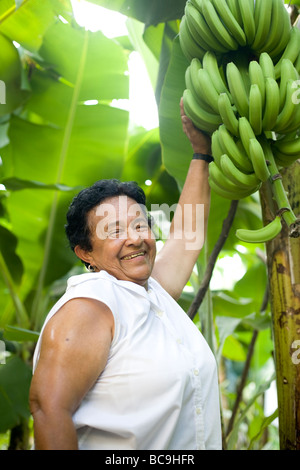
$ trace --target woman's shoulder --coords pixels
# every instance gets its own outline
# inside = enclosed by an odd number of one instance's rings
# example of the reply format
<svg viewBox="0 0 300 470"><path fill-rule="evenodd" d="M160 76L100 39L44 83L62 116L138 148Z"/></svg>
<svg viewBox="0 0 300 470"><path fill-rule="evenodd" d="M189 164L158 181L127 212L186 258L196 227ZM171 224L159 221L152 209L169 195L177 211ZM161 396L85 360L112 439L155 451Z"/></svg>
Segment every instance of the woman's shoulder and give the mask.
<svg viewBox="0 0 300 470"><path fill-rule="evenodd" d="M99 296L103 296L106 298L112 295L112 288L114 284L114 278L103 271L95 273L85 273L77 275L72 276L68 279L65 294L67 296L77 296L81 294L85 294L93 298L98 298Z"/></svg>
<svg viewBox="0 0 300 470"><path fill-rule="evenodd" d="M68 279L66 289L64 293L56 302L52 307L47 315L43 326L45 326L48 321L59 312L65 312L71 304L72 308L72 312L79 308L79 312L84 305L94 305L97 310L99 307L99 302L106 305L112 311L114 304L114 298L107 286L103 278L104 283L102 285L100 273L84 273L78 275L72 276Z"/></svg>
<svg viewBox="0 0 300 470"><path fill-rule="evenodd" d="M93 283L102 279L104 280L102 270L101 272L93 273L85 273L74 275L68 278L66 291L67 291L71 288L73 288L79 286L87 285L87 283Z"/></svg>
<svg viewBox="0 0 300 470"><path fill-rule="evenodd" d="M48 322L46 329L51 325L51 329L56 328L57 332L62 331L62 333L69 331L79 334L83 333L83 327L87 330L95 328L99 322L103 326L106 322L111 329L113 323L110 310L106 304L97 301L91 298L72 298L62 306Z"/></svg>

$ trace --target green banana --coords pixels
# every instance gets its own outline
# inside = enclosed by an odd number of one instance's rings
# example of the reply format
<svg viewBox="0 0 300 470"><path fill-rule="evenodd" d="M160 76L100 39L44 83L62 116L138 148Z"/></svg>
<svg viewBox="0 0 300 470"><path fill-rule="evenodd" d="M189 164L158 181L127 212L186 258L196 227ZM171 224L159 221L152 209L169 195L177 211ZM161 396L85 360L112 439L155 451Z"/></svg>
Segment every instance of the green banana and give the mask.
<svg viewBox="0 0 300 470"><path fill-rule="evenodd" d="M188 28L185 15L181 18L179 33L179 40L181 48L183 53L186 57L189 62L195 57L202 59L206 51L197 44L193 38Z"/></svg>
<svg viewBox="0 0 300 470"><path fill-rule="evenodd" d="M190 69L191 79L192 81L196 79L194 78L197 78L198 71L201 69L202 69L202 64L201 60L197 58L193 58L188 68ZM195 84L194 85L195 87Z"/></svg>
<svg viewBox="0 0 300 470"><path fill-rule="evenodd" d="M286 129L288 129L289 124L294 121L294 118L296 110L296 105L293 99L294 89L293 87L294 79L289 79L286 85L286 96L284 105L281 111L278 116L273 130L278 133L285 133Z"/></svg>
<svg viewBox="0 0 300 470"><path fill-rule="evenodd" d="M272 59L276 60L279 55L283 52L287 45L290 39L290 35L292 26L291 25L290 16L284 5L282 4L282 0L276 0L281 3L281 12L279 12L279 19L276 24L275 21L271 20L274 25L274 30L272 27L273 34L264 46L264 50L267 51Z"/></svg>
<svg viewBox="0 0 300 470"><path fill-rule="evenodd" d="M185 84L186 88L190 89L195 96L195 91L192 83L191 76L191 66L189 66L186 68L185 75Z"/></svg>
<svg viewBox="0 0 300 470"><path fill-rule="evenodd" d="M221 167L224 174L228 179L239 187L244 189L251 188L256 188L260 182L255 173L247 174L244 173L235 166L233 162L227 154L223 154L221 158Z"/></svg>
<svg viewBox="0 0 300 470"><path fill-rule="evenodd" d="M264 243L269 241L273 239L278 236L282 229L282 225L280 216L276 216L270 223L263 227L259 229L255 230L239 229L236 231L236 235L239 240L250 243Z"/></svg>
<svg viewBox="0 0 300 470"><path fill-rule="evenodd" d="M262 46L269 31L270 30L271 16L270 12L272 11L273 0L256 0L255 3L254 19L255 21L255 29L256 29L254 41L251 45L251 49L255 50L259 50Z"/></svg>
<svg viewBox="0 0 300 470"><path fill-rule="evenodd" d="M229 90L231 94L234 103L240 116L244 116L248 117L249 113L249 105L248 94L240 71L233 61L227 64L226 71L227 79Z"/></svg>
<svg viewBox="0 0 300 470"><path fill-rule="evenodd" d="M262 131L262 114L263 110L262 105L262 99L259 87L256 83L250 86L249 103L249 122L253 129L255 135L260 135Z"/></svg>
<svg viewBox="0 0 300 470"><path fill-rule="evenodd" d="M294 155L287 155L282 153L275 148L272 149L276 164L282 167L287 167L291 165L297 160L298 160L299 155L298 154Z"/></svg>
<svg viewBox="0 0 300 470"><path fill-rule="evenodd" d="M300 48L300 29L296 26L295 26L291 29L290 34L290 38L288 43L279 61L276 63L275 68L275 77L276 79L280 77L280 73L281 69L282 61L287 58L293 63L295 62L298 57Z"/></svg>
<svg viewBox="0 0 300 470"><path fill-rule="evenodd" d="M250 87L249 66L249 61L247 55L243 56L245 55L238 53L236 59L235 57L234 61L240 72L243 81L245 86L246 92L249 96Z"/></svg>
<svg viewBox="0 0 300 470"><path fill-rule="evenodd" d="M218 102L219 94L216 89L212 81L208 72L204 69L200 69L198 72L198 78L199 86L201 87L202 91L203 100L205 100L211 107L217 114L219 113Z"/></svg>
<svg viewBox="0 0 300 470"><path fill-rule="evenodd" d="M213 3L216 10L223 23L231 35L235 38L239 45L244 46L246 45L246 37L244 32L238 22L235 18L225 0L213 0Z"/></svg>
<svg viewBox="0 0 300 470"><path fill-rule="evenodd" d="M219 138L219 143L221 147L223 153L227 154L233 162L236 167L240 170L245 173L253 173L253 166L244 149L239 148L233 137L224 125L221 125L216 132Z"/></svg>
<svg viewBox="0 0 300 470"><path fill-rule="evenodd" d="M213 155L215 165L217 165L221 170L221 162L220 164L221 156L222 156L224 152L220 142L218 129L212 134L211 139L211 143L212 157Z"/></svg>
<svg viewBox="0 0 300 470"><path fill-rule="evenodd" d="M226 93L231 99L229 91L221 75L218 63L217 58L214 52L210 51L209 51L204 55L202 63L203 67L208 73L213 84L218 93Z"/></svg>
<svg viewBox="0 0 300 470"><path fill-rule="evenodd" d="M185 16L183 16L180 23L179 32L179 41L181 49L184 55L189 62L193 59L193 56L190 50L187 46L188 38L188 34L186 30L187 28L185 23L186 21Z"/></svg>
<svg viewBox="0 0 300 470"><path fill-rule="evenodd" d="M256 189L257 188L252 188L246 187L248 188L242 188L231 181L224 175L223 170L216 165L213 161L209 166L209 176L212 181L221 189L230 193L244 195L246 191L247 193L252 190Z"/></svg>
<svg viewBox="0 0 300 470"><path fill-rule="evenodd" d="M225 191L236 193L237 192L243 192L247 189L248 190L249 188L241 188L235 184L230 181L224 174L222 170L214 163L216 162L212 162L209 166L209 176L214 182L217 186Z"/></svg>
<svg viewBox="0 0 300 470"><path fill-rule="evenodd" d="M203 10L203 0L188 0L188 2L190 2L201 14Z"/></svg>
<svg viewBox="0 0 300 470"><path fill-rule="evenodd" d="M198 71L201 67L202 69L202 64L200 60L197 58L193 58L189 65L186 69L185 74L185 83L186 87L195 91L195 90L192 78L192 70L194 70L196 69L198 73Z"/></svg>
<svg viewBox="0 0 300 470"><path fill-rule="evenodd" d="M272 10L269 14L271 21L271 27L267 36L266 40L263 44L260 50L256 51L259 53L264 51L269 53L272 58L280 54L286 46L288 42L289 38L290 24L290 20L289 15L284 5L282 0L273 0ZM272 54L275 48L277 48L276 55Z"/></svg>
<svg viewBox="0 0 300 470"><path fill-rule="evenodd" d="M238 47L238 43L230 34L222 22L210 0L203 0L203 14L205 19L211 30L219 42L225 46L229 50L236 50Z"/></svg>
<svg viewBox="0 0 300 470"><path fill-rule="evenodd" d="M263 74L265 78L271 78L275 79L275 69L273 61L267 52L262 52L259 57L259 63L261 67Z"/></svg>
<svg viewBox="0 0 300 470"><path fill-rule="evenodd" d="M189 50L186 45L188 38L186 30L187 29L185 15L184 15L181 20L180 22L179 31L179 41L181 49L184 55L189 62L191 61L193 57L192 56Z"/></svg>
<svg viewBox="0 0 300 470"><path fill-rule="evenodd" d="M287 83L290 79L295 80L299 79L298 73L292 62L288 59L283 59L282 64L281 62L280 79L280 107L282 108L284 104L286 99ZM300 58L300 53L299 56Z"/></svg>
<svg viewBox="0 0 300 470"><path fill-rule="evenodd" d="M270 177L270 173L267 165L264 152L262 147L258 140L256 138L252 138L251 140L250 138L249 146L250 156L254 170L254 171L256 175L259 179L260 181L265 182Z"/></svg>
<svg viewBox="0 0 300 470"><path fill-rule="evenodd" d="M243 21L239 7L238 0L227 0L228 7L229 7L233 15L241 27L243 27Z"/></svg>
<svg viewBox="0 0 300 470"><path fill-rule="evenodd" d="M216 182L212 177L210 174L209 179L209 184L212 190L221 197L226 199L233 200L239 200L249 196L253 194L258 190L260 186L256 188L252 189L244 189L237 188L233 191L227 190L219 186ZM211 163L210 166L211 168Z"/></svg>
<svg viewBox="0 0 300 470"><path fill-rule="evenodd" d="M203 110L209 113L214 113L213 109L207 103L203 98L203 90L198 79L198 73L201 68L202 70L202 64L200 60L196 58L193 58L187 70L189 71L188 76L186 79L186 88L190 88L196 100L200 106ZM191 84L189 87L187 83Z"/></svg>
<svg viewBox="0 0 300 470"><path fill-rule="evenodd" d="M251 161L250 148L249 150L250 140L252 139L256 139L256 137L252 128L247 118L243 116L239 118L239 132L241 141L246 152Z"/></svg>
<svg viewBox="0 0 300 470"><path fill-rule="evenodd" d="M248 161L250 162L251 171L250 169L249 172L253 172L254 171L252 163L250 158L246 151L242 141L241 138L238 138L235 143L241 154L242 155L244 156L244 159L248 158L247 162L247 166L249 164ZM246 172L246 169L244 169L244 172Z"/></svg>
<svg viewBox="0 0 300 470"><path fill-rule="evenodd" d="M294 155L299 157L300 151L300 137L297 137L296 139L281 141L278 140L274 142L274 146L277 150L283 154L290 156Z"/></svg>
<svg viewBox="0 0 300 470"><path fill-rule="evenodd" d="M275 125L279 112L280 104L280 100L279 89L278 84L275 79L271 78L266 78L266 100L265 107L262 124L264 131L272 131Z"/></svg>
<svg viewBox="0 0 300 470"><path fill-rule="evenodd" d="M300 73L300 54L299 54L294 63L294 66L296 70L298 73L299 75Z"/></svg>
<svg viewBox="0 0 300 470"><path fill-rule="evenodd" d="M265 78L262 70L260 64L256 61L252 60L249 64L249 73L250 83L251 85L255 84L259 87L261 95L262 102L262 106L264 107L265 101Z"/></svg>
<svg viewBox="0 0 300 470"><path fill-rule="evenodd" d="M222 53L228 50L222 43L218 41L212 32L205 19L202 12L203 0L193 0L192 5L195 7L199 14L198 14L191 8L189 12L191 16L190 20L194 25L195 29L197 28L199 35L203 40L203 45L208 44L206 50L210 50ZM202 43L202 40L199 41L200 47Z"/></svg>
<svg viewBox="0 0 300 470"><path fill-rule="evenodd" d="M198 72L201 68L202 70L202 62L197 58L193 58L190 64L187 69L190 71L190 79L195 90L195 91L197 90L196 85L196 83Z"/></svg>
<svg viewBox="0 0 300 470"><path fill-rule="evenodd" d="M188 29L196 43L204 50L208 50L210 46L208 42L207 43L201 34L200 34L198 26L199 21L199 17L201 17L201 15L197 9L195 8L191 2L187 2L184 11L187 25Z"/></svg>
<svg viewBox="0 0 300 470"><path fill-rule="evenodd" d="M236 116L235 112L228 96L226 93L222 93L219 95L218 102L218 106L220 115L224 124L231 133L236 136L239 136L239 129L238 120Z"/></svg>
<svg viewBox="0 0 300 470"><path fill-rule="evenodd" d="M255 33L254 8L254 1L252 0L238 0L239 10L240 10L243 22L243 29L245 33L247 41L247 44L250 45L253 43L255 37Z"/></svg>
<svg viewBox="0 0 300 470"><path fill-rule="evenodd" d="M209 113L202 108L195 99L190 89L185 89L183 95L183 101L184 109L186 114L192 121L196 127L205 132L211 134L218 128L221 123L221 118L219 114L215 114Z"/></svg>
<svg viewBox="0 0 300 470"><path fill-rule="evenodd" d="M298 137L299 129L298 127L298 129L293 131L286 134L277 136L276 139L273 140L273 142L276 142L276 140L283 142L286 141L290 141L296 139Z"/></svg>
<svg viewBox="0 0 300 470"><path fill-rule="evenodd" d="M287 128L283 131L281 131L285 134L291 134L296 131L299 130L300 126L300 108L299 103L296 107L295 114L294 113L293 118L290 122ZM295 99L294 95L293 97L293 101ZM297 105L297 98L295 102Z"/></svg>

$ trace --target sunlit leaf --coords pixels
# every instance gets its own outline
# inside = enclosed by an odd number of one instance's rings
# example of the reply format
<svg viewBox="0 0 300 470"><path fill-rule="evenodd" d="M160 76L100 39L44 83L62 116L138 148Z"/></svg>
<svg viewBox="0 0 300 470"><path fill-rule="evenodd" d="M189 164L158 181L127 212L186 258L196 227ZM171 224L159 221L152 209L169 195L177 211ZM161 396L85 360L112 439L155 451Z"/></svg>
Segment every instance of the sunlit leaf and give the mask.
<svg viewBox="0 0 300 470"><path fill-rule="evenodd" d="M37 341L39 337L39 333L21 328L12 326L10 325L6 325L4 329L4 338L7 340L12 341L25 342L29 341L29 342L33 341L35 342Z"/></svg>
<svg viewBox="0 0 300 470"><path fill-rule="evenodd" d="M246 353L243 347L239 341L233 336L228 336L225 341L224 344L222 351L222 356L233 361L245 361L246 359Z"/></svg>
<svg viewBox="0 0 300 470"><path fill-rule="evenodd" d="M155 25L159 23L181 18L183 14L186 0L152 0L150 4L148 0L89 0L90 2L109 9L115 10L127 16L136 18L147 25L153 24Z"/></svg>
<svg viewBox="0 0 300 470"><path fill-rule="evenodd" d="M128 98L127 54L121 46L99 33L91 33L59 22L48 29L39 56L46 61L44 66L34 70L31 78L32 98L27 102L21 117L12 116L8 131L9 145L2 148L3 176L11 182L24 181L38 182L20 191L13 191L8 199L7 204L13 232L18 239L18 253L23 261L25 272L22 287L25 296L34 287L35 309L39 309L43 287L63 275L73 266L76 258L70 250L64 234L65 214L75 191L56 191L55 189L84 187L102 178L120 177L124 162L128 125L128 112L111 106L110 101L114 98ZM90 97L99 100L98 104L90 106L84 104Z"/></svg>
<svg viewBox="0 0 300 470"><path fill-rule="evenodd" d="M57 21L58 15L69 17L72 10L69 0L30 0L24 1L18 9L14 0L6 0L5 2L1 1L0 14L0 32L20 44L25 48L31 51L37 51L40 47L42 43L44 34L50 25Z"/></svg>
<svg viewBox="0 0 300 470"><path fill-rule="evenodd" d="M1 52L0 71L0 117L10 113L23 104L29 95L29 92L21 89L22 79L22 66L18 51L10 40L2 34L0 34L0 48Z"/></svg>
<svg viewBox="0 0 300 470"><path fill-rule="evenodd" d="M17 191L25 189L53 189L63 191L72 191L82 189L81 187L75 188L60 184L45 184L39 181L26 180L12 177L13 178L2 179L2 183L8 191Z"/></svg>
<svg viewBox="0 0 300 470"><path fill-rule="evenodd" d="M183 186L192 154L192 149L190 144L182 129L182 125L180 115L180 102L185 86L185 73L188 63L181 50L178 39L174 39L172 54L162 90L161 99L159 110L160 130L163 162L167 169L176 180L179 186Z"/></svg>

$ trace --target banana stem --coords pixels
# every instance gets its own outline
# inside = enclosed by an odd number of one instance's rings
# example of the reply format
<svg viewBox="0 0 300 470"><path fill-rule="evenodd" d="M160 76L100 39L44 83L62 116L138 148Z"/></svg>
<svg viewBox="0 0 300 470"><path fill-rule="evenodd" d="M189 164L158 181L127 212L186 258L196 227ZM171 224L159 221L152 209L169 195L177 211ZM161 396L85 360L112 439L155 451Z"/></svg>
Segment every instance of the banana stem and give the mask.
<svg viewBox="0 0 300 470"><path fill-rule="evenodd" d="M266 159L270 173L270 180L272 191L274 198L278 206L278 214L280 214L290 229L290 236L295 237L300 236L300 221L295 215L291 207L288 199L287 194L283 185L281 175L278 170L273 154L272 150L268 142L264 141L262 143L264 150Z"/></svg>

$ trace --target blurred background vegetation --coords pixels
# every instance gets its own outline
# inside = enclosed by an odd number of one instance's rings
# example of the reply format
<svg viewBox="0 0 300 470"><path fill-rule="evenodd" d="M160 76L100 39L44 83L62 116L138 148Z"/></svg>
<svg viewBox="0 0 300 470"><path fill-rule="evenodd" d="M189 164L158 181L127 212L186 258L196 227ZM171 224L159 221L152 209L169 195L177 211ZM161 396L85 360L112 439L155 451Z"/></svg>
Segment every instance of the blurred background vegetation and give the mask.
<svg viewBox="0 0 300 470"><path fill-rule="evenodd" d="M4 343L6 352L0 367L0 449L28 449L32 444L32 422L28 407L28 393L31 377L32 354L43 321L50 308L63 293L69 275L84 272L84 267L70 251L64 234L65 214L71 200L78 190L102 178L117 178L137 181L145 190L149 206L176 203L183 183L191 156L191 148L182 132L179 111L179 101L184 89L184 75L187 63L180 49L177 35L185 4L184 0L163 1L153 0L95 0L91 3L125 15L127 33L111 37L100 30L90 31L76 21L71 1L66 0L5 0L0 3L0 79L6 84L6 103L0 105L0 338ZM267 282L265 245L248 246L238 241L234 234L236 228L259 228L262 222L261 206L258 193L239 202L220 251L214 261L210 257L222 231L223 224L232 203L213 194L207 241L191 278L179 302L188 313L207 269L213 262L213 273L209 288L193 318L214 351L219 363L224 445L228 449L279 449L272 335L270 307L266 294ZM130 111L130 85L134 79L134 70L128 70L133 52L142 58L152 87L159 115L159 126L147 128L133 121ZM157 219L163 220L163 213L155 212ZM145 115L150 112L145 98ZM161 226L161 239L167 224ZM99 18L104 13L99 7Z"/></svg>

